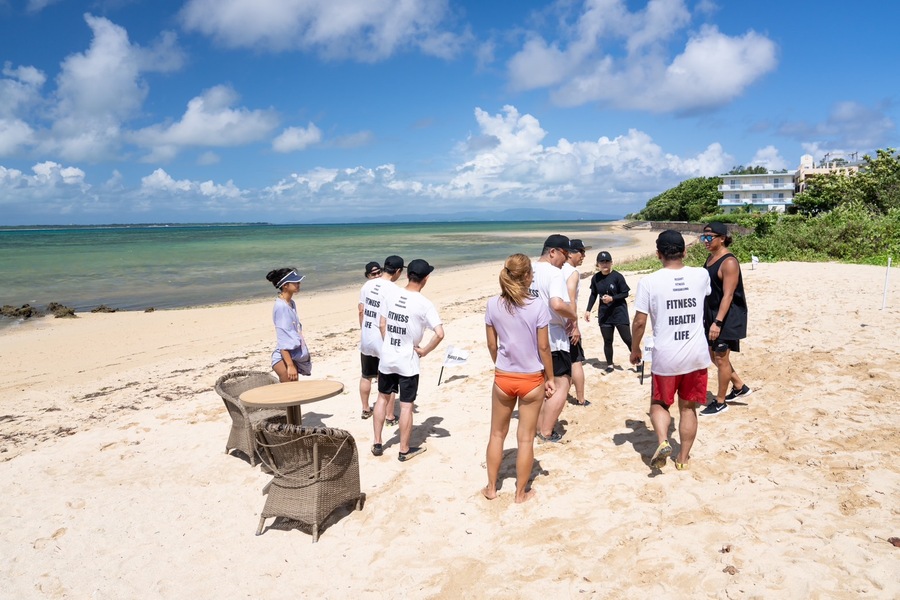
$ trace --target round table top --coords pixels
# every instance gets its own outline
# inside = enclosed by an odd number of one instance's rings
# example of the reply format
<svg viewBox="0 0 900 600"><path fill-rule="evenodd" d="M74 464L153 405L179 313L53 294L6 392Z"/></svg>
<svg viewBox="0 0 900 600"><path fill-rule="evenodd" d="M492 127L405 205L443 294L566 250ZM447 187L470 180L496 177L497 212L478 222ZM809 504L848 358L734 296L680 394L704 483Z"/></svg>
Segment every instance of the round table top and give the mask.
<svg viewBox="0 0 900 600"><path fill-rule="evenodd" d="M265 385L248 390L239 396L242 403L255 407L287 407L296 406L329 398L339 394L343 391L344 387L341 382L333 380L314 380L306 378L302 378L297 381Z"/></svg>

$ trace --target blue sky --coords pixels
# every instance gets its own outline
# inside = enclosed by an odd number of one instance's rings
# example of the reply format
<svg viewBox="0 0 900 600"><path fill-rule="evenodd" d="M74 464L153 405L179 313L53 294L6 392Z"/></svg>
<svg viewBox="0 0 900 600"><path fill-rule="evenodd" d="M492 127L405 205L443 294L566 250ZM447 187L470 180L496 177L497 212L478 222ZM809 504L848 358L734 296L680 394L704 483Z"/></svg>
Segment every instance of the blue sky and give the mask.
<svg viewBox="0 0 900 600"><path fill-rule="evenodd" d="M863 153L898 145L898 84L895 41L900 5L893 2L852 5L841 2L560 0L556 2L494 0L0 0L0 225L263 221L276 223L416 220L417 216L524 208L618 216L641 209L648 199L690 177L718 175L739 164L795 169L802 154Z"/></svg>

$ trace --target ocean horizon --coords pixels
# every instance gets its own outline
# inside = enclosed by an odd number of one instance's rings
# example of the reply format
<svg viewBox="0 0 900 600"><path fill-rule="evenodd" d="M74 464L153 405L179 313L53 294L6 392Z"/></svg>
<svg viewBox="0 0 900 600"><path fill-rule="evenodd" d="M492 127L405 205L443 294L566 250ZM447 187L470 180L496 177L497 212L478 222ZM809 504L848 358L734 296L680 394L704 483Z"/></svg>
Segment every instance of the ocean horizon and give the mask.
<svg viewBox="0 0 900 600"><path fill-rule="evenodd" d="M395 253L407 261L422 257L439 270L504 259L515 251L538 256L544 237L550 233L578 234L595 249L622 246L625 237L611 232L608 221L473 221L352 224L279 225L258 223L23 226L0 228L0 305L44 307L52 301L85 313L101 305L120 310L173 309L271 298L274 289L264 276L270 269L293 266L305 275L304 294L363 283L363 265Z"/></svg>

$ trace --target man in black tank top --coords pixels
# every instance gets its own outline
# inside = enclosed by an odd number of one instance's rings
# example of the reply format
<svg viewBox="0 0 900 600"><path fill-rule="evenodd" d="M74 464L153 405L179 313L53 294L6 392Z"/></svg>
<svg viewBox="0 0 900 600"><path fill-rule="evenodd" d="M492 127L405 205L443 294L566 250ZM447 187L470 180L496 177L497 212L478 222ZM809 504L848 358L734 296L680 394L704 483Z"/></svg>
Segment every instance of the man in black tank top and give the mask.
<svg viewBox="0 0 900 600"><path fill-rule="evenodd" d="M749 395L752 391L734 370L730 358L731 352L740 352L740 340L746 337L747 327L747 306L740 265L735 256L727 250L733 239L728 234L726 225L717 221L705 225L701 239L710 253L705 264L710 276L712 292L706 299L704 324L710 347L710 355L718 370L718 385L715 403L710 403L700 414L706 416L719 414L728 410L727 400ZM732 391L726 395L729 380L732 385Z"/></svg>

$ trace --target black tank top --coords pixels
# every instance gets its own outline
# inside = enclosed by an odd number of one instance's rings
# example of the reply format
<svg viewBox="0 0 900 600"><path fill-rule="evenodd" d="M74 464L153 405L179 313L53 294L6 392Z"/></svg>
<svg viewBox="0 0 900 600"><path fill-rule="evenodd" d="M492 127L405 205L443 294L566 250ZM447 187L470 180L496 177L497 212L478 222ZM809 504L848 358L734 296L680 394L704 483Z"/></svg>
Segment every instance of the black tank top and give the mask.
<svg viewBox="0 0 900 600"><path fill-rule="evenodd" d="M746 337L748 312L741 271L738 265L739 270L738 281L729 310L724 317L719 337L724 340L738 340ZM733 254L728 253L711 264L707 261L705 267L709 273L711 284L711 294L706 298L705 309L705 326L707 331L716 317L724 295L723 281L717 276L723 262L730 257L736 258Z"/></svg>

